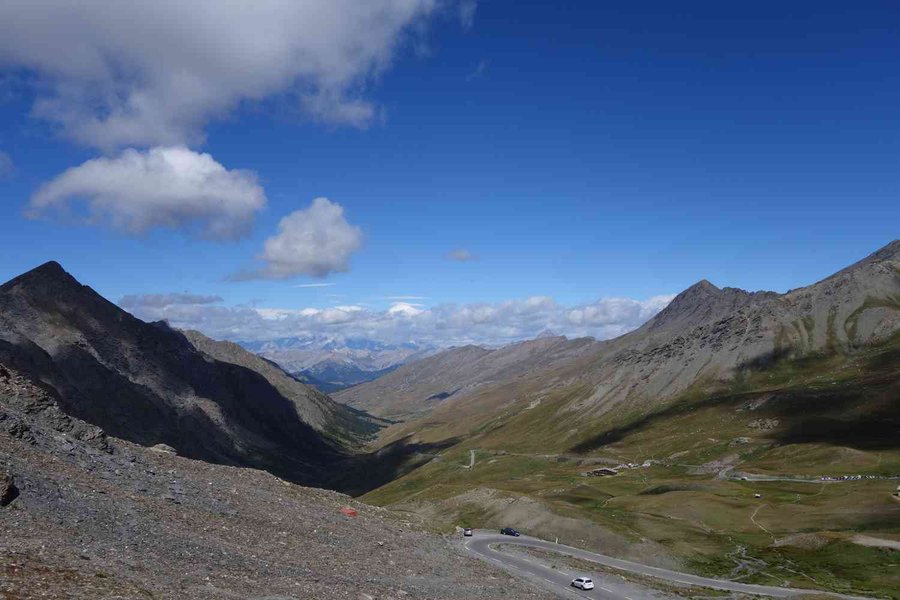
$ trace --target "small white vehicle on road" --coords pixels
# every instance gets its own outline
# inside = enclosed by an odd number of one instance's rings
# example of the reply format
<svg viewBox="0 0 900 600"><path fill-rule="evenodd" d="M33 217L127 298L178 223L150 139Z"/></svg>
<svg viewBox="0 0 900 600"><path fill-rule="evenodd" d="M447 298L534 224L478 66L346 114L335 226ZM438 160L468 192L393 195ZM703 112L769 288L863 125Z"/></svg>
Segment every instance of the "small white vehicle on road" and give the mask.
<svg viewBox="0 0 900 600"><path fill-rule="evenodd" d="M594 589L594 584L591 578L583 577L577 577L572 581L571 586L584 590L590 590Z"/></svg>

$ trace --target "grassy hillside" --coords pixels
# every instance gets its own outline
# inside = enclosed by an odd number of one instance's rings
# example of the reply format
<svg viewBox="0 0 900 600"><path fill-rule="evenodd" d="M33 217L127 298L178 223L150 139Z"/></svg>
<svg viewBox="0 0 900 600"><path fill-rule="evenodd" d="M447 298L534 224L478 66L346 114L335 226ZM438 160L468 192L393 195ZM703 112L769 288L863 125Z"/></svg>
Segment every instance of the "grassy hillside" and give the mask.
<svg viewBox="0 0 900 600"><path fill-rule="evenodd" d="M856 354L815 355L793 360L776 360L764 367L749 365L728 388L714 390L700 384L674 402L651 413L608 416L586 422L567 409L587 392L573 385L537 403L522 390L509 390L514 399L478 427L464 409L458 423L433 423L421 436L434 441L471 425L468 436L427 465L364 496L365 501L428 515L439 528L462 523L475 526L517 525L534 534L637 559L755 583L786 584L900 599L900 500L892 496L900 481L883 477L900 476L900 336L886 343ZM596 467L648 463L610 477L585 477L580 474ZM880 477L845 481L821 481L820 477L848 475ZM470 451L475 451L475 467L468 470Z"/></svg>

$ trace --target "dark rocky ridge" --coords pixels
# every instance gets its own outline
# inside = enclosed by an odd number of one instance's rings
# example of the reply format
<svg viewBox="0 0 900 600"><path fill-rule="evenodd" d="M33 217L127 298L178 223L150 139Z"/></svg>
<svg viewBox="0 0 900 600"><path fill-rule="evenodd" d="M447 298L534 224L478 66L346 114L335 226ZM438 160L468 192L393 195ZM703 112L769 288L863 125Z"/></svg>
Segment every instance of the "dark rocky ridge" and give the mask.
<svg viewBox="0 0 900 600"><path fill-rule="evenodd" d="M52 390L64 412L102 428L110 434L144 445L169 444L184 456L226 464L247 465L269 470L293 481L318 485L331 477L331 465L345 457L345 448L322 432L328 425L316 420L317 428L303 419L320 413L329 402L311 389L306 399L299 393L288 399L263 375L246 366L216 359L210 352L200 352L184 334L161 323L148 324L128 314L70 276L59 264L51 261L0 286L0 362ZM352 413L335 409L344 421L353 419ZM292 379L295 392L304 385Z"/></svg>
<svg viewBox="0 0 900 600"><path fill-rule="evenodd" d="M188 330L182 332L196 349L215 360L248 368L262 375L283 396L291 401L302 420L324 435L339 442L356 446L362 439L369 439L383 424L368 415L332 400L329 396L284 370L274 362L259 355L251 353L238 344L227 341L216 341L197 331Z"/></svg>

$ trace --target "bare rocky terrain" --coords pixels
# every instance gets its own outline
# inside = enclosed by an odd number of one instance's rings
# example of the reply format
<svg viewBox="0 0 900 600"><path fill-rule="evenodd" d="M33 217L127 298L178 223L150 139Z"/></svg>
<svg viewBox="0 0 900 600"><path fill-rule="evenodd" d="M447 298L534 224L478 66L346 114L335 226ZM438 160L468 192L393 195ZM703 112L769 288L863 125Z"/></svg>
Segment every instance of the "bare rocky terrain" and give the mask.
<svg viewBox="0 0 900 600"><path fill-rule="evenodd" d="M181 457L165 446L148 448L108 436L100 429L63 413L54 389L34 382L10 366L0 363L0 483L15 492L4 492L0 510L0 598L11 600L46 598L87 599L209 598L222 599L416 599L541 598L545 596L474 559L462 556L452 541L420 531L420 525L402 520L385 510L361 504L340 493L294 485L261 470L217 465ZM356 511L356 517L341 513L347 507Z"/></svg>

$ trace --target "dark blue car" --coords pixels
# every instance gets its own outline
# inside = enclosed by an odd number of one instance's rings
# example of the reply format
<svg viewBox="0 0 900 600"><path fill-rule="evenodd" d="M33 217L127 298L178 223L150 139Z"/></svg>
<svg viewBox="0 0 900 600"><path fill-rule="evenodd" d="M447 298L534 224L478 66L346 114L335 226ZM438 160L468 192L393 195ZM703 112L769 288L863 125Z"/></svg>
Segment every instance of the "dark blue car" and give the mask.
<svg viewBox="0 0 900 600"><path fill-rule="evenodd" d="M520 533L516 530L512 528L507 527L500 530L500 534L507 535L516 537L520 536Z"/></svg>

